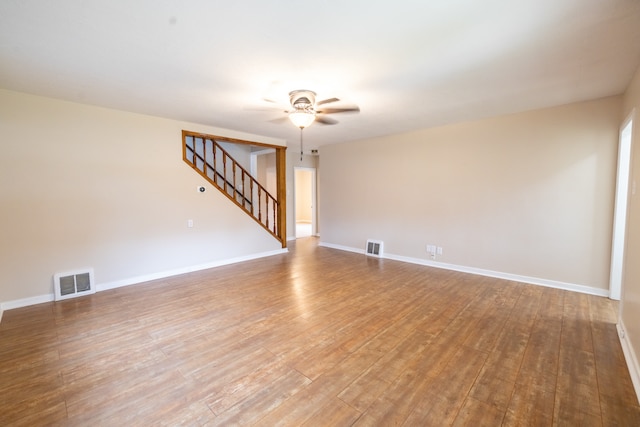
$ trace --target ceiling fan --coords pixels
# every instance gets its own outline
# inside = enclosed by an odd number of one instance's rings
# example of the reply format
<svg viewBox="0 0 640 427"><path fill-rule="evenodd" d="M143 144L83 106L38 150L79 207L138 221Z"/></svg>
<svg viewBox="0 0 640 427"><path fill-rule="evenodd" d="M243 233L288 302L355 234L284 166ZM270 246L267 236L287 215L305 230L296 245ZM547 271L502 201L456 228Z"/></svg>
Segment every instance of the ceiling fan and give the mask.
<svg viewBox="0 0 640 427"><path fill-rule="evenodd" d="M325 125L333 125L338 123L338 121L326 115L347 112L360 112L359 106L353 105L338 107L326 107L326 105L340 101L337 97L316 101L316 93L310 90L294 90L289 93L290 106L283 112L288 115L271 121L278 122L286 121L288 117L295 126L303 129L315 122ZM264 97L264 100L271 103L278 104L278 102Z"/></svg>
<svg viewBox="0 0 640 427"><path fill-rule="evenodd" d="M332 104L341 100L335 97L316 101L316 93L310 90L293 90L289 94L290 107L283 111L288 115L271 121L276 123L284 121L288 118L296 127L300 128L300 158L302 161L303 155L303 140L302 133L303 129L315 122L325 125L333 125L338 123L338 121L326 115L332 114L350 112L360 112L359 106L354 105L339 107L326 107L327 104ZM278 104L278 102L267 98L262 98L268 102Z"/></svg>

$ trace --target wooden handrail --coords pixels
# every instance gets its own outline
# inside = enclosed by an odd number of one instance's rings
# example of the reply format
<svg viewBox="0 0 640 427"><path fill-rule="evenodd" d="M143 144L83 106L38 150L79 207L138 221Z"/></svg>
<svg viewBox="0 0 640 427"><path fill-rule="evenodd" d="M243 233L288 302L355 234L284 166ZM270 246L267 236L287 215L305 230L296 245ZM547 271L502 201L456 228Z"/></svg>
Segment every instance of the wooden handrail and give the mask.
<svg viewBox="0 0 640 427"><path fill-rule="evenodd" d="M245 169L218 143L217 139L228 142L236 142L249 143L249 142L191 132L183 130L183 160L188 164L205 179L241 208L286 247L286 239L284 211L284 200L281 202L275 197ZM280 188L282 180L279 176L278 183L278 195L285 195L284 188ZM284 150L280 147L281 152L277 160L277 166L282 164L281 160ZM239 174L241 178L242 188L238 188L237 178ZM212 159L207 158L208 148L210 145ZM253 203L254 192L257 193L258 203ZM246 178L249 181L249 193L246 192ZM202 154L198 153L198 144L202 144ZM222 158L222 165L218 166L219 154ZM229 159L231 162L230 173L227 169ZM263 194L265 214L263 216ZM187 142L190 137L191 147ZM221 184L218 178L223 179ZM212 171L213 177L209 176Z"/></svg>
<svg viewBox="0 0 640 427"><path fill-rule="evenodd" d="M213 139L209 139L224 153L224 155L232 160L234 165L238 165L236 167L242 170L246 175L250 177L251 181L256 183L260 187L258 188L268 194L273 200L277 202L277 199L269 193L267 189L263 186L245 169L230 155L228 153L223 147L219 145L217 141Z"/></svg>
<svg viewBox="0 0 640 427"><path fill-rule="evenodd" d="M220 178L226 181L226 185L230 187L235 190L233 183L227 180L225 176L223 174L216 170L214 166L208 162L205 158L194 152L196 158L200 160L206 165L204 173L206 174L207 172L207 167ZM247 204L252 204L252 200L248 199L246 199ZM241 195L242 197L242 193L238 191L237 193ZM188 163L191 164L191 162Z"/></svg>

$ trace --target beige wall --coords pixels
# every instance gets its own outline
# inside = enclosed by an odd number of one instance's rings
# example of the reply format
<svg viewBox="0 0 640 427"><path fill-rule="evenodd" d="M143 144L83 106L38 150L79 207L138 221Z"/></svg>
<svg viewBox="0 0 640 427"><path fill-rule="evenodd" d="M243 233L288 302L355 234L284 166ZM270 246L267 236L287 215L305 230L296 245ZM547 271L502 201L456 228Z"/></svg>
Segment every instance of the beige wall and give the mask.
<svg viewBox="0 0 640 427"><path fill-rule="evenodd" d="M322 242L362 250L368 238L384 240L384 253L419 260L428 260L425 246L432 243L444 249L436 261L466 268L498 272L608 290L617 142L622 102L619 96L604 99L357 142L321 147L322 171L320 175Z"/></svg>
<svg viewBox="0 0 640 427"><path fill-rule="evenodd" d="M312 198L312 194L310 190L312 183L312 176L310 171L306 170L296 169L295 174L295 219L296 222L302 222L311 223L312 219L312 207L313 203Z"/></svg>
<svg viewBox="0 0 640 427"><path fill-rule="evenodd" d="M78 268L93 267L97 284L111 283L142 276L282 249L280 243L214 189L206 184L181 158L181 130L185 129L284 146L283 141L203 126L77 104L0 90L0 242L0 303L37 297L52 293L52 274ZM208 191L202 195L196 191L197 185L207 185ZM187 219L193 219L195 228L187 228Z"/></svg>
<svg viewBox="0 0 640 427"><path fill-rule="evenodd" d="M267 178L267 173L268 171L272 172L276 170L276 156L275 152L273 153L261 154L257 156L256 167L256 178L261 185L266 188L268 179ZM273 194L276 195L275 191Z"/></svg>
<svg viewBox="0 0 640 427"><path fill-rule="evenodd" d="M251 146L249 145L240 144L223 142L219 142L220 146L243 168L247 171L250 171L251 165ZM230 161L228 164L231 165Z"/></svg>
<svg viewBox="0 0 640 427"><path fill-rule="evenodd" d="M640 185L640 68L638 68L634 78L624 97L624 110L620 122L635 110L632 134L631 191L629 198L626 238L625 269L624 267L621 307L622 322L626 330L626 338L633 352L635 371L636 390L640 397L640 383L638 357L640 357L640 261L640 210L640 190L633 191L634 187Z"/></svg>

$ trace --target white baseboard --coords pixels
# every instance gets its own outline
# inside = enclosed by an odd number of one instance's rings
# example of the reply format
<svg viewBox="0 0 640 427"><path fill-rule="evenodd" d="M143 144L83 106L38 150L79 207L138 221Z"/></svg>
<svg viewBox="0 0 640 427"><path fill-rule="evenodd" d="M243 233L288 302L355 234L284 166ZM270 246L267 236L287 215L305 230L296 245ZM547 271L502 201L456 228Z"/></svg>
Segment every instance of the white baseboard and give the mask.
<svg viewBox="0 0 640 427"><path fill-rule="evenodd" d="M581 285L514 274L457 265L391 254L387 253L383 253L382 258L415 264L444 269L507 280L566 290L605 297L609 296L608 290ZM356 253L365 254L364 249L361 249L323 242L318 244L322 246Z"/></svg>
<svg viewBox="0 0 640 427"><path fill-rule="evenodd" d="M222 266L251 260L281 254L288 253L288 249L284 248L278 250L249 255L223 260L165 271L151 274L138 276L110 282L96 284L96 292L137 284L150 281L198 271ZM54 293L4 302L0 303L0 322L2 319L2 315L5 310L13 309L48 302L54 301Z"/></svg>
<svg viewBox="0 0 640 427"><path fill-rule="evenodd" d="M351 247L340 245L324 242L319 242L319 246L321 246L340 250L357 253L360 254L365 254L365 250L363 249L359 249Z"/></svg>
<svg viewBox="0 0 640 427"><path fill-rule="evenodd" d="M52 293L38 296L4 302L0 304L0 311L23 307L48 302L54 301L54 294Z"/></svg>
<svg viewBox="0 0 640 427"><path fill-rule="evenodd" d="M628 336L624 324L621 319L617 325L618 334L621 345L632 381L639 404L640 404L640 365L632 345L628 340Z"/></svg>
<svg viewBox="0 0 640 427"><path fill-rule="evenodd" d="M99 284L95 285L98 292L111 289L127 286L150 281L198 271L251 260L280 254L287 253L288 249L282 249L239 257L202 264L145 275Z"/></svg>

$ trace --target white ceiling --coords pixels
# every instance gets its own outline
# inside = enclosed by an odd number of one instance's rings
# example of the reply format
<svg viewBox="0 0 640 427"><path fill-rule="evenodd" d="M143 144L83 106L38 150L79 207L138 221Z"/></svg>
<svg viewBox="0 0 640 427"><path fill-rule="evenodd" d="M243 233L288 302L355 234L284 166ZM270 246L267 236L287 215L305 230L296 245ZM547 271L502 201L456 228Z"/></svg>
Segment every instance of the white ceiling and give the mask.
<svg viewBox="0 0 640 427"><path fill-rule="evenodd" d="M342 142L623 93L640 61L640 0L343 0L313 1L285 0L189 0L0 0L0 88L227 128L296 141L300 132L289 122L275 124L268 121L285 113L256 111L247 107L264 105L263 96L287 102L287 92L296 89L314 89L320 98L337 97L361 107L361 113L333 115L340 123L334 126L313 125L305 131L305 143L311 148L327 143Z"/></svg>

